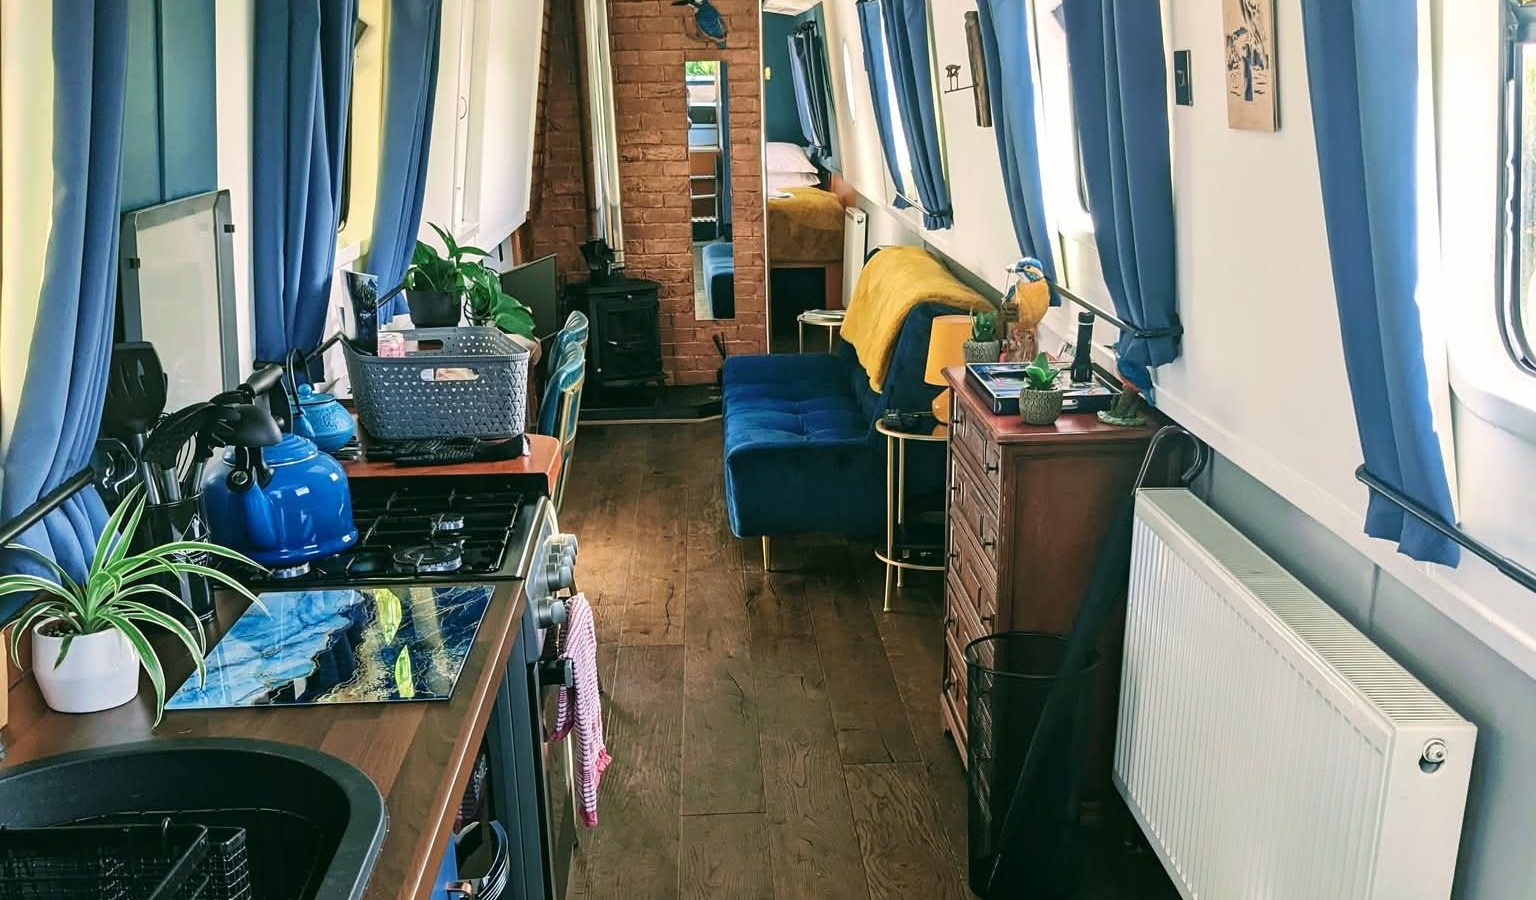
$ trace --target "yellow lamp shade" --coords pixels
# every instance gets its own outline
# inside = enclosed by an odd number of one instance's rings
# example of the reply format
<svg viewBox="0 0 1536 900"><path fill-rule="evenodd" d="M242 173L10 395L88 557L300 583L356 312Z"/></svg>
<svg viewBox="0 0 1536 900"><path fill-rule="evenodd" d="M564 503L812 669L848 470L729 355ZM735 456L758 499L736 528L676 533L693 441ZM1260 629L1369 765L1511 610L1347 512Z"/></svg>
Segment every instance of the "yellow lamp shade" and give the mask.
<svg viewBox="0 0 1536 900"><path fill-rule="evenodd" d="M969 339L971 332L971 321L968 315L945 315L935 317L932 321L925 379L926 383L933 385L944 385L943 368L965 364L963 344Z"/></svg>

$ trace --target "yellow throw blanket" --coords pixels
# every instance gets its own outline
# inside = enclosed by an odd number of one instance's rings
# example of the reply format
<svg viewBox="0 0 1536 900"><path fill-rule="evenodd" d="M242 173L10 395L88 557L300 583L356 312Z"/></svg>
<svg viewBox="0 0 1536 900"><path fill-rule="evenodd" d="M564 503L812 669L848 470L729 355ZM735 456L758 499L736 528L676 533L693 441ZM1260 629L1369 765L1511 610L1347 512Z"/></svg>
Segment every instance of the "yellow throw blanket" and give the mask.
<svg viewBox="0 0 1536 900"><path fill-rule="evenodd" d="M881 391L894 349L907 315L921 303L934 302L969 311L994 311L994 305L955 278L940 261L920 247L886 247L872 257L861 272L847 310L840 336L856 349L858 359L868 374L871 387L877 394Z"/></svg>

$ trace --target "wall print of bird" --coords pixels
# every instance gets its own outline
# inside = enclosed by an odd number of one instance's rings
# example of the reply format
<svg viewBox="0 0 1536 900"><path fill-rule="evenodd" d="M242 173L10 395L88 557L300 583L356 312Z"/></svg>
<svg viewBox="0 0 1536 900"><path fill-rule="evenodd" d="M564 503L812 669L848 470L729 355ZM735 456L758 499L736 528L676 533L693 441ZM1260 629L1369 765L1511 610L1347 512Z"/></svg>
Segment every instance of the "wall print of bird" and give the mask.
<svg viewBox="0 0 1536 900"><path fill-rule="evenodd" d="M727 30L722 16L709 0L675 0L671 5L692 7L694 20L699 32L703 37L716 42L720 48L724 49Z"/></svg>

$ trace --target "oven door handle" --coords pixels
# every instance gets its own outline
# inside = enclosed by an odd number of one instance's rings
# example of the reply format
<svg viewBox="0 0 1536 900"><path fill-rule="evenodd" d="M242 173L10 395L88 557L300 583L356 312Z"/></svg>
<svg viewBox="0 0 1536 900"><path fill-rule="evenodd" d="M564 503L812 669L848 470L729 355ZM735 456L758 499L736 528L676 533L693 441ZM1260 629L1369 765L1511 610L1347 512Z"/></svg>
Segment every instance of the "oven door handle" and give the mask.
<svg viewBox="0 0 1536 900"><path fill-rule="evenodd" d="M542 687L573 687L575 683L574 661L566 657L554 657L552 658L541 658L538 663L538 674L539 682Z"/></svg>

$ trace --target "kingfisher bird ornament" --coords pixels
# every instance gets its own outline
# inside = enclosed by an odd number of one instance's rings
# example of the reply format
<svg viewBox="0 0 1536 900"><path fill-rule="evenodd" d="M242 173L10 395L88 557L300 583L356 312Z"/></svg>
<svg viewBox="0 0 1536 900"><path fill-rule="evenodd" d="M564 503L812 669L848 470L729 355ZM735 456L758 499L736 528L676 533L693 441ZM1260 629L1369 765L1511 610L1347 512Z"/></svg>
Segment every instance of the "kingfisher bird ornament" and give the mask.
<svg viewBox="0 0 1536 900"><path fill-rule="evenodd" d="M719 48L725 49L727 29L722 16L709 0L674 0L673 6L687 6L692 8L694 21L699 33L705 38L715 42Z"/></svg>

